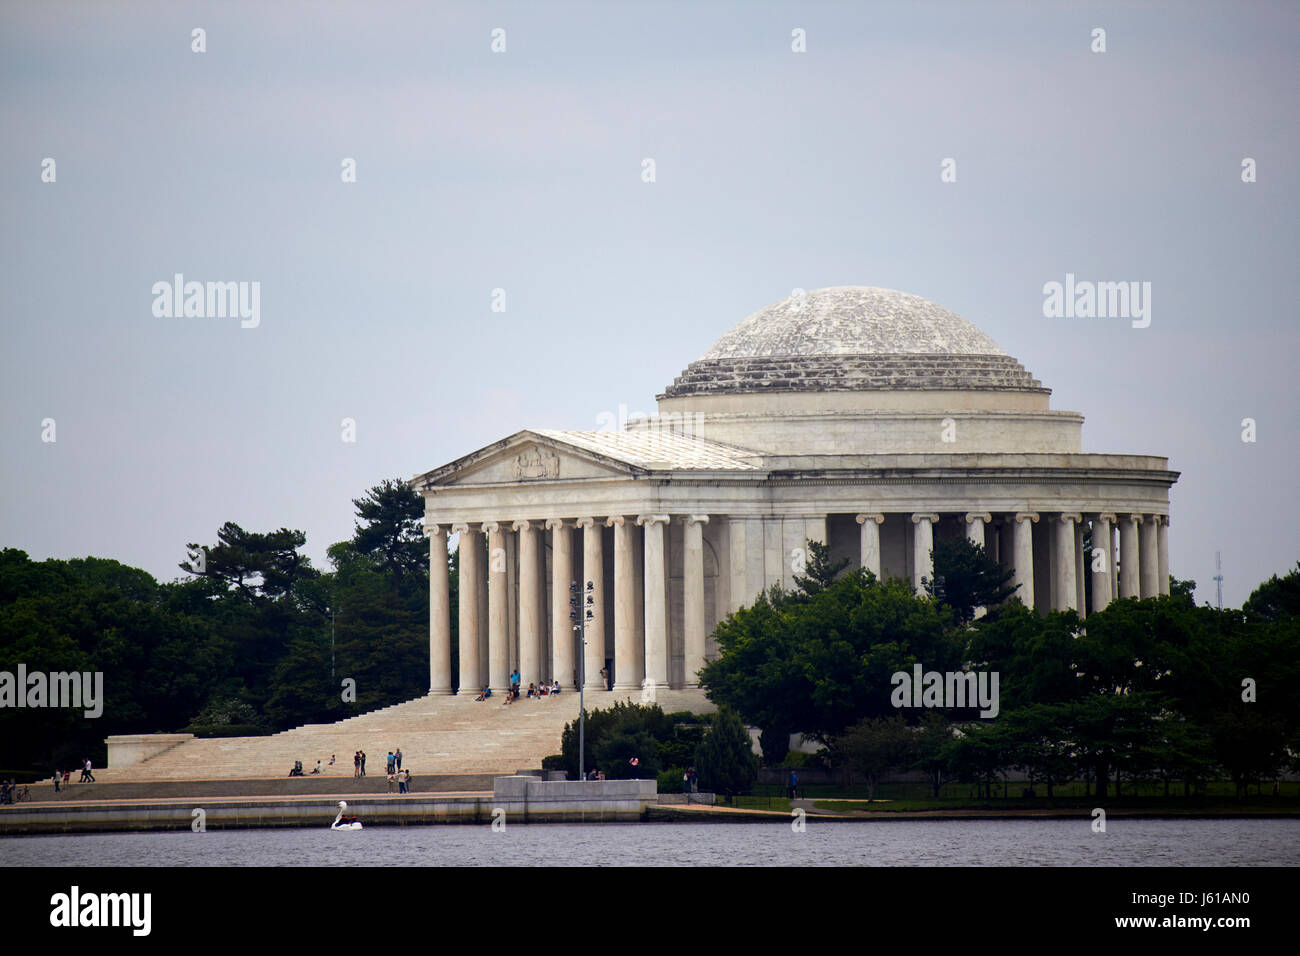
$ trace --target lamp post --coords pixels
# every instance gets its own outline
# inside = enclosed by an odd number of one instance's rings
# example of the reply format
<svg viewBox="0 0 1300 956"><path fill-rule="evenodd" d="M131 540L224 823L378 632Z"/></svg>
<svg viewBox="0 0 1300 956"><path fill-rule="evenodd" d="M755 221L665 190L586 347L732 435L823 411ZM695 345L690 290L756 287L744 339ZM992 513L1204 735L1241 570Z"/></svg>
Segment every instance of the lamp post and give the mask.
<svg viewBox="0 0 1300 956"><path fill-rule="evenodd" d="M580 780L585 781L585 649L586 645L585 634L586 623L594 619L594 582L588 580L585 586L585 601L580 597L577 582L572 580L570 590L570 619L580 639L578 679L580 708L579 723L579 764Z"/></svg>

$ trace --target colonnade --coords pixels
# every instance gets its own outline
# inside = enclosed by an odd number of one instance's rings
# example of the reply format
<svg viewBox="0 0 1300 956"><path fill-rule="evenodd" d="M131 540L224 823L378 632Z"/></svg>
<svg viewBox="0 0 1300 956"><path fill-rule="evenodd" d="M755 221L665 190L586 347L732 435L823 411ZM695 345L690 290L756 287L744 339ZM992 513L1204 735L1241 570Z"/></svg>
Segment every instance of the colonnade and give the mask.
<svg viewBox="0 0 1300 956"><path fill-rule="evenodd" d="M670 686L669 522L681 523L682 629L678 646L684 657L685 686L694 686L705 661L709 629L706 608L704 531L711 521L725 523L730 545L717 572L728 577L731 607L751 602L765 586L784 581L788 553L803 548L805 539L828 542L829 515L801 517L642 514L431 524L425 528L430 541L430 693L450 694L454 685L475 693L485 685L504 692L514 663L524 684L556 679L568 690L581 668L585 690L606 690L602 669L613 659L615 691ZM964 524L966 537L1014 572L1017 595L1030 609L1035 606L1035 555L1049 572L1050 609L1085 610L1085 575L1091 575L1091 611L1103 608L1115 597L1146 597L1168 593L1168 516L1159 514L1066 511L1047 513L1026 510L1009 512L972 511L955 515ZM914 589L933 576L931 552L942 515L929 511L859 513L858 563L880 577L886 569L881 528L902 526L910 551L905 561ZM448 534L459 535L459 680L452 675L448 553ZM586 628L586 645L580 652L570 618L570 582L592 582L598 608ZM613 587L605 583L605 529L612 529ZM1093 551L1086 562L1082 545L1085 527L1091 527ZM612 635L606 633L605 601L612 603ZM542 535L549 536L550 591L547 599L547 547ZM583 536L576 551L573 536Z"/></svg>

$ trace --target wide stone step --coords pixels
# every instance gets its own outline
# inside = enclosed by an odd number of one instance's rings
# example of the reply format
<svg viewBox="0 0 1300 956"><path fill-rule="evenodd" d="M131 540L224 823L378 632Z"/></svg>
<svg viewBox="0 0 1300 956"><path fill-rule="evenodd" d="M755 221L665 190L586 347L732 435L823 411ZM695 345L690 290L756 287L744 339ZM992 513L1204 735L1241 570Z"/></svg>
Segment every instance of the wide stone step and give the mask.
<svg viewBox="0 0 1300 956"><path fill-rule="evenodd" d="M403 766L424 773L473 772L511 773L519 769L539 767L543 757L558 752L563 726L578 716L578 695L566 693L558 697L521 700L507 707L493 699L478 703L469 696L429 696L358 715L333 724L308 725L266 737L210 738L190 740L135 766L96 771L97 779L108 781L147 780L181 780L208 777L238 777L286 774L295 760L301 760L308 775L320 758L327 776L352 777L352 754L359 749L367 751L367 776L384 775L386 751L399 746L403 752ZM665 711L711 712L714 708L700 690L660 691L656 700ZM585 695L588 709L606 709L617 700L639 699L635 694L596 692ZM336 755L336 765L328 767L329 755Z"/></svg>

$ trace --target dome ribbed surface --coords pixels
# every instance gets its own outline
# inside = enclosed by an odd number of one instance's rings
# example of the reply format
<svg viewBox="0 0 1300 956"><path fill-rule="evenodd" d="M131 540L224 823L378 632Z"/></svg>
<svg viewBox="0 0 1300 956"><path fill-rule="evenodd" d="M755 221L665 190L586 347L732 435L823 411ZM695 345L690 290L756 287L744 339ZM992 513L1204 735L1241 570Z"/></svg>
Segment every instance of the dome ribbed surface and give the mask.
<svg viewBox="0 0 1300 956"><path fill-rule="evenodd" d="M725 392L926 389L994 389L1043 390L1041 384L981 330L953 312L919 296L876 287L848 286L815 290L774 303L750 315L725 334L666 389L664 397Z"/></svg>
<svg viewBox="0 0 1300 956"><path fill-rule="evenodd" d="M917 354L1006 355L993 340L969 322L945 308L916 295L876 287L848 286L816 290L772 304L750 315L716 341L701 359L814 355Z"/></svg>

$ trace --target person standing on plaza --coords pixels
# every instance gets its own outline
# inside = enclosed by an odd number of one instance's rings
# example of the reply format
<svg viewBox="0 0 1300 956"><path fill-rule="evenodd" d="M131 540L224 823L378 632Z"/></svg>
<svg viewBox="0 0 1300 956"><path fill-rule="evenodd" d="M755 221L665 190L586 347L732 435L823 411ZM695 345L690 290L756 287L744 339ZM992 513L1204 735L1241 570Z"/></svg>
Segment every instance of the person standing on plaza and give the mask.
<svg viewBox="0 0 1300 956"><path fill-rule="evenodd" d="M366 765L366 754L363 749L360 753L360 776L364 777L366 774L365 763Z"/></svg>
<svg viewBox="0 0 1300 956"><path fill-rule="evenodd" d="M396 750L394 756L396 769L400 771L402 768L402 753L399 746Z"/></svg>

